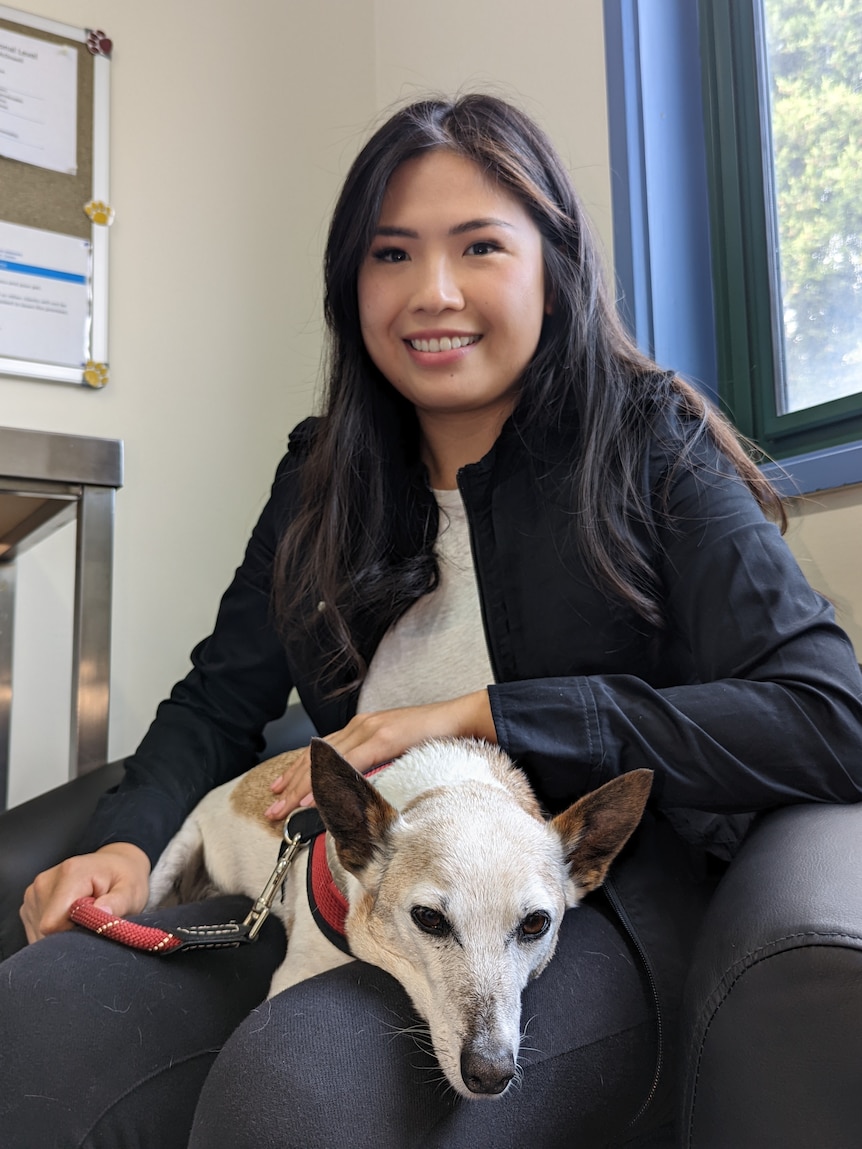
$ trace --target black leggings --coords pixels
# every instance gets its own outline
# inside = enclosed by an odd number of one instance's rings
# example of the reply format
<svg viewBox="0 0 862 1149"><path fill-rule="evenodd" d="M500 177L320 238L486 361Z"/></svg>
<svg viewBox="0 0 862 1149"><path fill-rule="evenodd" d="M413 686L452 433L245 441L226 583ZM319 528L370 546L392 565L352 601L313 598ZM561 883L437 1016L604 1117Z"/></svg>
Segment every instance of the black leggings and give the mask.
<svg viewBox="0 0 862 1149"><path fill-rule="evenodd" d="M442 1080L404 990L384 972L358 961L311 979L269 1001L264 1000L272 971L283 958L286 943L280 925L271 919L255 946L161 957L140 954L81 931L55 935L14 955L0 966L0 1140L9 1149L280 1149L444 1149L627 1145L629 1123L649 1091L655 1064L655 1024L652 1002L631 949L600 900L566 914L555 958L523 995L521 1076L502 1099L464 1101ZM159 911L142 917L170 926L243 917L248 901L222 897L201 905Z"/></svg>

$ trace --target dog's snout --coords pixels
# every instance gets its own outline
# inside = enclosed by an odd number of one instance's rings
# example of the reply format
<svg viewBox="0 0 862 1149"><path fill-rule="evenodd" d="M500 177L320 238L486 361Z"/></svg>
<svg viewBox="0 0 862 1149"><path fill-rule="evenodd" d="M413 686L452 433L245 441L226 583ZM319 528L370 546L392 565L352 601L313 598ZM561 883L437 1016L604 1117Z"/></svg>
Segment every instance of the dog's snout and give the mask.
<svg viewBox="0 0 862 1149"><path fill-rule="evenodd" d="M501 1053L497 1056L488 1056L479 1052L465 1048L461 1055L460 1064L462 1078L469 1091L475 1094L498 1095L505 1091L515 1074L516 1069L514 1060L510 1053Z"/></svg>

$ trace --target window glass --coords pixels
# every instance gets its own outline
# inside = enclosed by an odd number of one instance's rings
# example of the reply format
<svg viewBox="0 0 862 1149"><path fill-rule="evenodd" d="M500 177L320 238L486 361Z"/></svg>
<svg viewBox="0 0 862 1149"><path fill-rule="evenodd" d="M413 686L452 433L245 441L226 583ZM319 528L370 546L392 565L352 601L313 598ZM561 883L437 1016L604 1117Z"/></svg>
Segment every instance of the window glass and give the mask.
<svg viewBox="0 0 862 1149"><path fill-rule="evenodd" d="M763 136L772 143L766 158L774 184L773 223L780 288L777 323L783 369L777 373L777 414L794 412L862 391L862 0L764 0L764 51L769 93L769 125Z"/></svg>

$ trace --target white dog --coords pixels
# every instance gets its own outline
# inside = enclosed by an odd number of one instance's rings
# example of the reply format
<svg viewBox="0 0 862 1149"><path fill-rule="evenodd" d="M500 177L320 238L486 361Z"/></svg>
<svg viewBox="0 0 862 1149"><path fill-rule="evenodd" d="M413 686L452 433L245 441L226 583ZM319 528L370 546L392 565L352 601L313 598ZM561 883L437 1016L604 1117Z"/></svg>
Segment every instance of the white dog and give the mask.
<svg viewBox="0 0 862 1149"><path fill-rule="evenodd" d="M515 1074L519 1048L522 989L552 958L563 913L602 883L610 865L639 822L652 784L650 770L623 774L546 822L525 777L502 751L483 742L453 739L425 742L367 780L322 739L311 743L313 794L327 833L324 846L336 888L346 901L347 953L331 942L317 926L306 891L306 867L302 856L291 866L282 899L273 906L291 938L286 959L273 976L271 995L315 974L359 957L384 969L401 983L429 1028L435 1054L450 1084L467 1098L501 1095ZM282 830L262 815L271 798L269 783L283 771L290 756L281 754L203 798L162 855L152 875L150 906L161 904L173 894L187 899L207 889L258 897L271 872Z"/></svg>

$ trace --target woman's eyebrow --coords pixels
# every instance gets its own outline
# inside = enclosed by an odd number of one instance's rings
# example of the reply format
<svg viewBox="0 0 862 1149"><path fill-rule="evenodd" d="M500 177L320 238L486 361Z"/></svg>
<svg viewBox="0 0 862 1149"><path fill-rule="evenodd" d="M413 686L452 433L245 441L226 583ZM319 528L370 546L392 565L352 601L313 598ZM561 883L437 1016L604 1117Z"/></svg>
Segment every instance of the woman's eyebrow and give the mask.
<svg viewBox="0 0 862 1149"><path fill-rule="evenodd" d="M469 220L453 226L449 231L449 235L459 235L469 232L495 226L513 229L514 225L502 219L491 217L478 218L480 219ZM398 237L416 239L420 238L419 233L415 230L402 227L383 225L375 228L375 235L381 237Z"/></svg>
<svg viewBox="0 0 862 1149"><path fill-rule="evenodd" d="M400 237L418 239L420 234L413 230L405 228L392 226L378 226L375 230L375 235L382 237Z"/></svg>
<svg viewBox="0 0 862 1149"><path fill-rule="evenodd" d="M455 226L450 229L450 235L459 235L467 232L495 226L513 229L514 225L502 219L491 217L485 217L464 222Z"/></svg>

